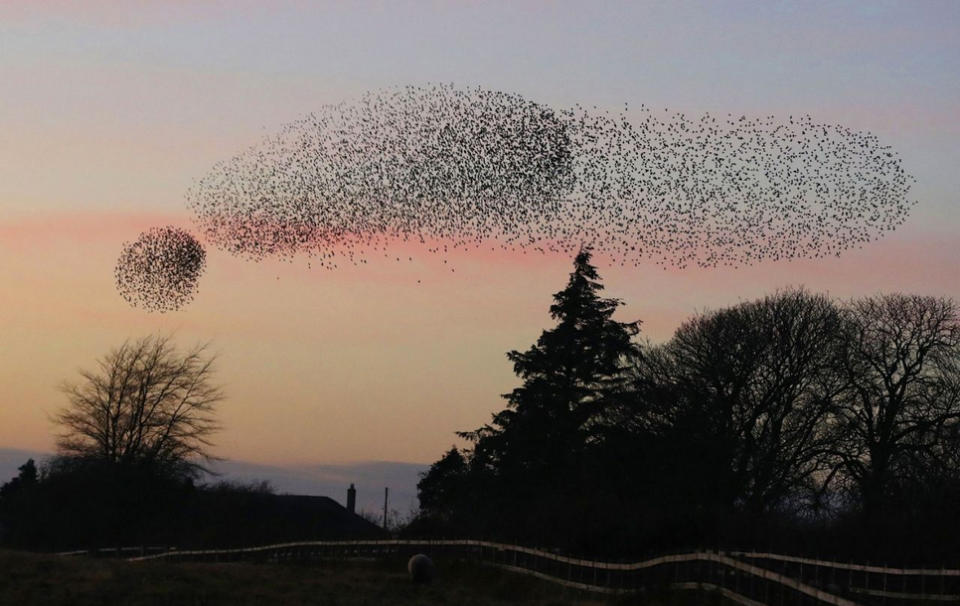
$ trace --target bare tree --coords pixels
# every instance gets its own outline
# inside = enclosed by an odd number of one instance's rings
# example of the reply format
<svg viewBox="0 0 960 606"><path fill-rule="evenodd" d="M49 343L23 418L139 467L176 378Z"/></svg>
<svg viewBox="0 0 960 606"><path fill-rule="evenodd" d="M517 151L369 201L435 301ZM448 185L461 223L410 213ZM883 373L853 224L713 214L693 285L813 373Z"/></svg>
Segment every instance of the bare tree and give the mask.
<svg viewBox="0 0 960 606"><path fill-rule="evenodd" d="M898 479L914 474L918 464L936 464L956 455L957 424L960 419L960 320L956 304L950 299L894 294L854 301L845 308L846 324L841 361L849 387L832 420L837 436L837 471L851 483L867 516L876 514L889 497Z"/></svg>
<svg viewBox="0 0 960 606"><path fill-rule="evenodd" d="M80 371L82 380L62 386L70 403L53 418L61 430L57 437L57 447L60 455L93 459L120 464L144 464L182 475L195 476L211 458L208 450L211 445L209 437L220 428L214 418L215 406L223 397L221 390L211 383L214 358L206 355L206 346L198 346L182 354L177 351L169 337L150 336L134 341L128 341L99 360L97 371Z"/></svg>
<svg viewBox="0 0 960 606"><path fill-rule="evenodd" d="M723 461L728 476L725 499L753 513L763 513L808 490L814 477L826 468L829 444L819 430L842 383L835 369L836 339L841 324L839 311L828 298L793 289L692 319L681 326L659 356L663 360L654 382L662 386L667 380L676 411L661 410L656 413L674 425L692 425L695 434L687 439L715 444L713 456Z"/></svg>

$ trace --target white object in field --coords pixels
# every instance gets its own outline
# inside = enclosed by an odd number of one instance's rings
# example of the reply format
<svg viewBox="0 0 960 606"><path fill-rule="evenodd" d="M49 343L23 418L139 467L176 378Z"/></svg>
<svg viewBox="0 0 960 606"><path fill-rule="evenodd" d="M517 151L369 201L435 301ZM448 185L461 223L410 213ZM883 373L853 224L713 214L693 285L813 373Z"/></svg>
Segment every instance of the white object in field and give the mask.
<svg viewBox="0 0 960 606"><path fill-rule="evenodd" d="M426 554L416 554L409 559L408 564L408 572L413 583L429 583L435 578L436 570L433 561Z"/></svg>

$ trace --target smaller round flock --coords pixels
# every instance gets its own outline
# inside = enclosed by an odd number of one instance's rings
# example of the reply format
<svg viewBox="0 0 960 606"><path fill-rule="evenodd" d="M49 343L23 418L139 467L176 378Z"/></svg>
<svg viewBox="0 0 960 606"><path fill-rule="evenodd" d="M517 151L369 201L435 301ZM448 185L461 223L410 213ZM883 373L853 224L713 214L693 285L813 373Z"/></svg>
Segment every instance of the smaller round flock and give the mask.
<svg viewBox="0 0 960 606"><path fill-rule="evenodd" d="M899 156L870 133L815 121L809 116L696 116L645 107L614 112L579 107L556 109L511 93L446 85L400 87L367 93L354 103L330 106L287 125L257 145L213 166L185 195L199 238L227 253L249 261L307 255L312 266L333 270L344 264L363 265L399 243L420 242L426 252L441 255L453 248L572 253L584 245L622 265L637 266L646 259L667 268L742 266L772 260L834 256L877 239L901 225L916 202L908 198L913 178L903 170ZM201 240L179 227L155 227L124 246L115 270L117 290L131 306L163 313L180 309L193 300L207 259Z"/></svg>

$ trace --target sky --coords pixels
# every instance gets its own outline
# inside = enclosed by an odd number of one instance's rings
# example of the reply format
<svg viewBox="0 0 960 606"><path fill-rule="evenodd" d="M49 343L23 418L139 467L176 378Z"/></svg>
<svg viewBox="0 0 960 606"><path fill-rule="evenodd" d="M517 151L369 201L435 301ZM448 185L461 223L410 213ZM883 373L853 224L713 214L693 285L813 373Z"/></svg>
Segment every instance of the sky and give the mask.
<svg viewBox="0 0 960 606"><path fill-rule="evenodd" d="M627 103L701 114L794 115L871 132L900 155L904 169L915 177L913 213L895 233L835 259L767 262L737 269L664 269L651 263L627 269L597 258L607 294L626 301L616 318L642 321L643 338L662 343L689 316L797 285L841 299L897 291L960 298L960 214L956 206L960 138L960 3L952 2L309 2L4 2L0 10L0 447L37 451L53 450L51 416L67 402L58 387L128 338L171 333L183 347L206 342L217 355L217 378L227 396L218 409L224 429L215 438L217 455L267 465L335 464L362 461L429 463L458 441L453 432L477 428L505 405L501 395L519 384L504 353L529 347L551 322L547 312L553 294L564 287L573 261L561 255L455 252L446 257L456 272L429 254L400 265L391 259L329 271L307 266L308 258L250 263L207 245L207 267L194 302L180 311L160 315L129 307L113 286L113 270L123 245L153 226L173 225L194 231L184 192L212 167L323 105L355 100L365 91L407 84L448 83L506 91L558 108L582 105L617 110Z"/></svg>

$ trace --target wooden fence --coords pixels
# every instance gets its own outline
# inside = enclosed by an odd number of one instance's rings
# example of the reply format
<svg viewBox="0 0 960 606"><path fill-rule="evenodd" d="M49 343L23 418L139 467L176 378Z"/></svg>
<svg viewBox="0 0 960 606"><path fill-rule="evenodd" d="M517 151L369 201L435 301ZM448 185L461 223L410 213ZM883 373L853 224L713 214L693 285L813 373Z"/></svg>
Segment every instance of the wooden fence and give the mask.
<svg viewBox="0 0 960 606"><path fill-rule="evenodd" d="M474 560L583 591L613 594L656 591L666 589L695 589L721 592L727 599L745 606L776 605L890 606L960 604L960 569L903 569L865 564L846 563L779 554L737 551L703 551L664 555L637 562L598 561L572 557L546 550L482 540L376 540L372 541L306 541L233 549L183 550L156 548L128 548L67 552L61 555L95 555L126 558L132 561L160 560L181 561L303 561L358 557L408 557L415 553L425 553L440 561L453 558Z"/></svg>

